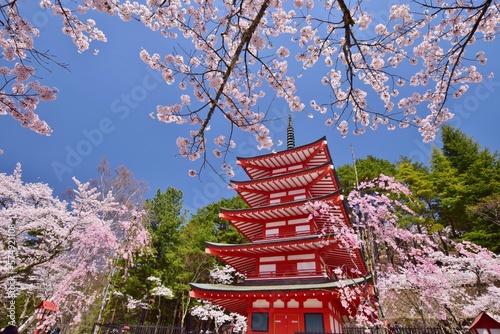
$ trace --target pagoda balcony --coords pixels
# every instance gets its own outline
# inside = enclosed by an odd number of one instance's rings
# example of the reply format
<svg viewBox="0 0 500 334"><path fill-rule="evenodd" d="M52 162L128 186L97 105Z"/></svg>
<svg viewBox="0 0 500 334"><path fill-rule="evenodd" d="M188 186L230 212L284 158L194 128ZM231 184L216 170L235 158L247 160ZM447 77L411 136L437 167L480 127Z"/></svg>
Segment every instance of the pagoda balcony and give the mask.
<svg viewBox="0 0 500 334"><path fill-rule="evenodd" d="M324 233L322 231L321 229L308 230L310 229L296 231L291 229L292 230L286 231L281 231L278 233L269 234L259 237L255 237L252 241L251 239L252 242L271 241L276 241L276 239L282 239L295 238L307 236L311 236L315 235L318 236Z"/></svg>
<svg viewBox="0 0 500 334"><path fill-rule="evenodd" d="M278 271L280 272L272 271L262 271L258 273L249 273L245 274L245 281L251 281L274 280L279 280L302 279L331 279L333 274L329 269L327 273L327 271L323 269L318 270L311 269L307 270L300 270Z"/></svg>

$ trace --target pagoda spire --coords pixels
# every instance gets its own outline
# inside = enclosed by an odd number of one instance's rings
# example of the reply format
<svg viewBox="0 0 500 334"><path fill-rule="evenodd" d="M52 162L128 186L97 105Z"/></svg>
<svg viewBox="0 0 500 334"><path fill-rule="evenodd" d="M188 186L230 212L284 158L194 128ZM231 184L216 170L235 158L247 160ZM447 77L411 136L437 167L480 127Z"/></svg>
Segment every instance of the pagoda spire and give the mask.
<svg viewBox="0 0 500 334"><path fill-rule="evenodd" d="M291 114L289 114L288 117L287 137L287 149L291 149L295 148L294 132L293 125L292 121Z"/></svg>

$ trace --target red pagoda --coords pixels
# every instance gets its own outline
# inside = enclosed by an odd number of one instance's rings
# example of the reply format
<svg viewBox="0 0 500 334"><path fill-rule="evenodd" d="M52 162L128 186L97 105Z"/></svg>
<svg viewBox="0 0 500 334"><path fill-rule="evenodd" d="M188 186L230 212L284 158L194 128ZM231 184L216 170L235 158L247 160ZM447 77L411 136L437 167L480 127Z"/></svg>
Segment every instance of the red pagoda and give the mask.
<svg viewBox="0 0 500 334"><path fill-rule="evenodd" d="M335 237L324 233L326 218L320 216L310 219L311 210L306 208L307 201L326 201L335 208L334 214L350 226L348 215L340 187L328 149L325 137L307 145L295 147L290 121L289 126L287 149L281 152L248 158L238 158L238 162L251 180L231 182L233 187L250 208L235 210L221 210L220 217L226 219L251 242L246 244L227 244L207 243L207 251L246 276L245 281L231 285L191 283L191 297L207 300L230 311L239 313L248 317L248 333L271 334L291 334L300 332L333 333L342 333L344 324L349 321L349 313L341 304L339 289L349 285L369 284L368 272L359 250L353 252L340 247ZM347 280L339 280L334 270L340 266L348 273L352 268L356 274Z"/></svg>

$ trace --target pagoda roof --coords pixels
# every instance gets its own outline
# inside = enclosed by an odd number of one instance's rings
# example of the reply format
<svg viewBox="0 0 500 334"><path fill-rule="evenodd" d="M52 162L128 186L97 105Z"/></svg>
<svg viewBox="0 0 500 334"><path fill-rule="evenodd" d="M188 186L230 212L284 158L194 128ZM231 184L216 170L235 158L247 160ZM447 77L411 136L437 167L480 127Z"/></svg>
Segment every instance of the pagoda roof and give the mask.
<svg viewBox="0 0 500 334"><path fill-rule="evenodd" d="M251 179L259 179L271 176L275 170L289 166L305 163L307 168L310 166L317 166L331 161L330 153L326 147L326 137L324 136L318 140L309 144L297 147L274 153L252 157L244 158L238 157L237 162L245 171Z"/></svg>
<svg viewBox="0 0 500 334"><path fill-rule="evenodd" d="M478 329L482 328L495 329L500 329L500 323L485 312L483 311L475 318L473 322L470 326L469 329Z"/></svg>
<svg viewBox="0 0 500 334"><path fill-rule="evenodd" d="M343 216L347 224L348 220L347 213L342 198L341 190L337 190L336 192L323 196L287 203L283 203L265 206L241 209L220 209L219 217L229 220L234 227L250 241L261 239L264 237L265 224L274 221L284 220L292 218L308 217L312 210L306 210L306 203L310 202L321 201L332 203L337 206L331 208L334 214ZM319 216L314 219L321 229L329 217L323 217Z"/></svg>
<svg viewBox="0 0 500 334"><path fill-rule="evenodd" d="M342 267L350 273L350 269L356 269L360 271L360 275L366 275L366 267L358 248L350 252L339 244L335 236L331 235L312 235L293 238L281 239L274 239L266 242L246 244L225 244L206 242L207 246L206 252L216 256L224 262L243 274L247 274L255 273L258 269L258 261L261 256L272 256L312 253L319 251L326 265L333 268Z"/></svg>
<svg viewBox="0 0 500 334"><path fill-rule="evenodd" d="M370 277L362 277L354 279L348 279L340 281L326 281L317 282L313 281L299 282L301 283L286 281L281 284L275 283L267 285L249 285L244 283L237 285L211 284L191 283L190 297L208 300L215 304L219 305L231 312L236 312L246 316L247 309L251 307L253 299L264 298L271 299L275 298L286 297L290 299L307 297L306 298L326 296L330 297L335 294L337 289L341 287L365 283Z"/></svg>
<svg viewBox="0 0 500 334"><path fill-rule="evenodd" d="M295 171L290 173L262 178L258 180L240 181L235 181L231 182L234 190L236 190L240 196L250 207L263 206L269 204L269 194L276 192L307 188L311 197L318 197L327 195L339 189L339 185L336 179L333 165L330 161L321 165L304 170Z"/></svg>

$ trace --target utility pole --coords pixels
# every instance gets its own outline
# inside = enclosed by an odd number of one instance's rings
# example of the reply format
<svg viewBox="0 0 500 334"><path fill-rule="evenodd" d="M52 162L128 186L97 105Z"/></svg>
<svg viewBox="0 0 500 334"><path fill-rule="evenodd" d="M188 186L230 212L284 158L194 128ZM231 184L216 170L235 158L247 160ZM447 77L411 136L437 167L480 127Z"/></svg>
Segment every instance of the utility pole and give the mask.
<svg viewBox="0 0 500 334"><path fill-rule="evenodd" d="M356 188L358 188L359 184L358 176L357 172L356 161L354 154L354 152L352 144L350 146L351 152L353 163L355 175L356 184Z"/></svg>

